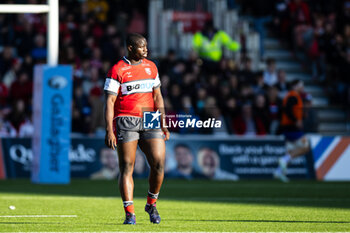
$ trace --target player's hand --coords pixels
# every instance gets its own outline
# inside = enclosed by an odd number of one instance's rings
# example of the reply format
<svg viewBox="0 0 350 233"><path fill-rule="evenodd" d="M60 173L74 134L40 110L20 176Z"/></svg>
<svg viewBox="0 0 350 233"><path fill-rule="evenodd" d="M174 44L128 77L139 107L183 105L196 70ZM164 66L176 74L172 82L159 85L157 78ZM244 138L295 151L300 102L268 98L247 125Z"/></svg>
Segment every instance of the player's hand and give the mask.
<svg viewBox="0 0 350 233"><path fill-rule="evenodd" d="M169 140L170 136L170 133L168 129L166 128L162 128L162 130L164 134L164 139L165 141Z"/></svg>
<svg viewBox="0 0 350 233"><path fill-rule="evenodd" d="M113 132L107 132L105 136L105 142L106 146L114 150L115 150L117 145L116 140L116 138Z"/></svg>

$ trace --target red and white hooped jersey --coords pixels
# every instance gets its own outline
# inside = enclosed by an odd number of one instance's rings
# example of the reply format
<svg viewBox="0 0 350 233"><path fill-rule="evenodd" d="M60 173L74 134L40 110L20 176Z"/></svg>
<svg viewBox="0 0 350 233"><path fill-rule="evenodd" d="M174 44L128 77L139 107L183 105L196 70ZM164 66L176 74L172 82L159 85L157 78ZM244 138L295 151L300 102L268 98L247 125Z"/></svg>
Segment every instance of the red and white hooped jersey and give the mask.
<svg viewBox="0 0 350 233"><path fill-rule="evenodd" d="M138 63L132 65L125 57L121 60L110 69L107 75L105 82L104 89L107 93L117 95L117 99L115 105L115 117L122 116L129 116L142 117L145 109L152 111L154 110L153 89L160 86L160 81L156 65L151 60L143 59Z"/></svg>

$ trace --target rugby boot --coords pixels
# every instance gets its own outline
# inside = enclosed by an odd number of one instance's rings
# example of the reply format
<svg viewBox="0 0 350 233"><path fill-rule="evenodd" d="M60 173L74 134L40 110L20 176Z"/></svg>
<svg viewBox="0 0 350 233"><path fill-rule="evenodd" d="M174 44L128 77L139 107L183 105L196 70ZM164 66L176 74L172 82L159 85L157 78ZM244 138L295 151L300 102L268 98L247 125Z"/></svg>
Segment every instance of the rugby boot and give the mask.
<svg viewBox="0 0 350 233"><path fill-rule="evenodd" d="M161 220L161 218L158 212L156 207L156 203L150 205L146 204L145 209L145 211L149 214L150 218L150 222L155 224L159 224Z"/></svg>
<svg viewBox="0 0 350 233"><path fill-rule="evenodd" d="M128 212L127 211L125 220L123 224L135 225L136 223L136 218L135 214Z"/></svg>

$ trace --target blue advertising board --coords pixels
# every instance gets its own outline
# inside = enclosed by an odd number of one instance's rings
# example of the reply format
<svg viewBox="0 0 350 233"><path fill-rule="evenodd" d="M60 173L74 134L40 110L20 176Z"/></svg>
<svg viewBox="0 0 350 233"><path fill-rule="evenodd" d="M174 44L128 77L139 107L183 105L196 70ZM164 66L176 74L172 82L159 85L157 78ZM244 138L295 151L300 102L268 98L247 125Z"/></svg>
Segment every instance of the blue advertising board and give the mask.
<svg viewBox="0 0 350 233"><path fill-rule="evenodd" d="M70 177L75 178L106 179L117 179L119 172L117 152L106 147L103 138L81 137L76 138L72 138L69 151L70 173ZM5 174L0 179L29 178L31 174L31 170L34 162L32 146L31 140L28 138L0 138L0 147L3 163L0 162L0 167L3 167ZM136 156L136 160L134 172L134 177L147 178L149 169L144 155L138 148Z"/></svg>
<svg viewBox="0 0 350 233"><path fill-rule="evenodd" d="M166 171L165 175L169 178L183 178L187 179L198 178L207 178L215 180L261 179L269 179L273 178L273 173L278 166L278 159L286 153L285 142L283 138L278 138L272 139L264 138L258 139L232 138L220 139L201 137L186 137L182 136L181 138L173 138L166 142ZM314 172L312 168L313 161L310 154L306 155L292 160L288 167L287 172L288 177L294 179L314 179Z"/></svg>
<svg viewBox="0 0 350 233"><path fill-rule="evenodd" d="M283 139L241 139L237 138L216 140L212 138L195 136L187 137L173 138L166 142L166 159L165 174L166 178L189 179L235 180L240 179L273 179L273 173L278 165L278 159L285 154L285 144ZM71 138L71 144L69 152L70 170L70 177L75 178L106 179L117 179L119 172L117 152L107 148L104 144L104 138L83 137ZM6 173L5 178L12 178L29 177L33 161L33 154L30 139L10 138L1 138L0 143L2 146L4 165ZM312 155L308 154L292 161L287 172L289 178L294 179L315 179ZM134 177L141 178L147 178L150 170L143 152L138 148L136 155L136 160L134 168Z"/></svg>
<svg viewBox="0 0 350 233"><path fill-rule="evenodd" d="M35 130L32 142L33 154L32 181L36 183L70 183L70 165L69 158L71 119L72 80L72 66L57 66L37 65L34 71L34 91L33 118Z"/></svg>

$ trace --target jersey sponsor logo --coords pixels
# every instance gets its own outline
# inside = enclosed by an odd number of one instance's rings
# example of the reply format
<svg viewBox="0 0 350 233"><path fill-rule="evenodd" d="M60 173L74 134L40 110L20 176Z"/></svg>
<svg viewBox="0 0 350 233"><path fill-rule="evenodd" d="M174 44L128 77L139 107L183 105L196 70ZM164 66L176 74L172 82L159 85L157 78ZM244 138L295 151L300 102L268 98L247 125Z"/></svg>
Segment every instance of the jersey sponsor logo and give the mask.
<svg viewBox="0 0 350 233"><path fill-rule="evenodd" d="M152 83L140 83L142 84L129 85L125 86L127 87L127 91L137 90L139 89L143 90L147 89L152 88L154 84Z"/></svg>
<svg viewBox="0 0 350 233"><path fill-rule="evenodd" d="M148 68L145 68L145 72L149 75L151 75L151 73L152 73L150 68L146 67Z"/></svg>
<svg viewBox="0 0 350 233"><path fill-rule="evenodd" d="M140 80L127 82L122 84L121 86L122 88L121 90L123 95L126 95L136 93L140 93L151 92L153 91L154 83L154 79L146 79L144 80Z"/></svg>

